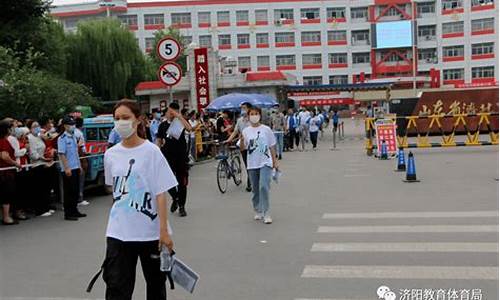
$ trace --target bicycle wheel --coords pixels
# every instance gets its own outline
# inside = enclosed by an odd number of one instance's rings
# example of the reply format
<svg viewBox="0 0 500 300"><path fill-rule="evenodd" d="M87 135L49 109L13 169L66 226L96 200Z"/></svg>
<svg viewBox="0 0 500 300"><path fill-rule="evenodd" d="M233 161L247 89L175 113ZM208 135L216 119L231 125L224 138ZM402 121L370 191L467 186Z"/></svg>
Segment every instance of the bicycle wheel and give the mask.
<svg viewBox="0 0 500 300"><path fill-rule="evenodd" d="M238 156L234 156L231 161L231 167L233 174L232 173L234 182L238 187L241 184L242 180L242 173L240 157Z"/></svg>
<svg viewBox="0 0 500 300"><path fill-rule="evenodd" d="M218 187L221 193L225 193L227 190L228 183L227 168L227 164L224 160L220 160L217 169L217 181Z"/></svg>

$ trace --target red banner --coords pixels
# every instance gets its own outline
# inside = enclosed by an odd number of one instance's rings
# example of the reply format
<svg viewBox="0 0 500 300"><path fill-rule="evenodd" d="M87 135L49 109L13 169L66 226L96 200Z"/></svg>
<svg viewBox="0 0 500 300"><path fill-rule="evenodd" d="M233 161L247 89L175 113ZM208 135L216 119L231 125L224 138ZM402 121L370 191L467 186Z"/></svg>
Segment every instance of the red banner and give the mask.
<svg viewBox="0 0 500 300"><path fill-rule="evenodd" d="M198 111L200 111L204 108L210 103L209 90L209 80L208 57L208 53L207 48L200 48L194 50L195 68L196 92L197 97Z"/></svg>
<svg viewBox="0 0 500 300"><path fill-rule="evenodd" d="M332 105L343 105L354 104L354 100L351 98L330 98L328 99L313 99L301 100L300 102L300 106L313 106Z"/></svg>

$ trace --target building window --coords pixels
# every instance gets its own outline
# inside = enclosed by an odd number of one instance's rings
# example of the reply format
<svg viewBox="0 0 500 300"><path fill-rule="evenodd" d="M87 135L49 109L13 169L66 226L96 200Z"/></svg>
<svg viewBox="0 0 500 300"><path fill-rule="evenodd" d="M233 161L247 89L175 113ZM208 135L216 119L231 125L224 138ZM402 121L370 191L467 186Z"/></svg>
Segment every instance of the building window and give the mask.
<svg viewBox="0 0 500 300"><path fill-rule="evenodd" d="M137 26L137 15L121 15L123 16L119 16L119 20L124 24L128 26Z"/></svg>
<svg viewBox="0 0 500 300"><path fill-rule="evenodd" d="M209 12L199 12L198 15L198 24L211 24L211 13Z"/></svg>
<svg viewBox="0 0 500 300"><path fill-rule="evenodd" d="M346 41L347 39L347 34L345 30L337 30L335 31L328 31L328 41Z"/></svg>
<svg viewBox="0 0 500 300"><path fill-rule="evenodd" d="M354 7L356 8L351 8L351 18L354 19L362 19L367 20L368 16L368 8L366 7Z"/></svg>
<svg viewBox="0 0 500 300"><path fill-rule="evenodd" d="M463 57L464 55L464 46L462 45L460 46L451 46L443 47L443 57Z"/></svg>
<svg viewBox="0 0 500 300"><path fill-rule="evenodd" d="M212 39L211 35L200 35L199 38L199 43L200 47L211 47L212 45Z"/></svg>
<svg viewBox="0 0 500 300"><path fill-rule="evenodd" d="M322 59L321 54L303 54L302 59L302 64L305 65L321 65L322 63Z"/></svg>
<svg viewBox="0 0 500 300"><path fill-rule="evenodd" d="M269 44L269 34L267 33L257 33L256 36L256 44Z"/></svg>
<svg viewBox="0 0 500 300"><path fill-rule="evenodd" d="M276 58L276 65L277 67L282 66L295 66L296 64L295 59L295 55L277 55Z"/></svg>
<svg viewBox="0 0 500 300"><path fill-rule="evenodd" d="M420 40L435 40L436 36L436 25L428 25L424 26L419 26L418 29L418 36Z"/></svg>
<svg viewBox="0 0 500 300"><path fill-rule="evenodd" d="M435 12L435 2L421 2L417 3L417 16L420 17L422 16L420 15L430 14L434 14Z"/></svg>
<svg viewBox="0 0 500 300"><path fill-rule="evenodd" d="M255 19L256 23L267 23L268 21L268 11L266 10L255 10Z"/></svg>
<svg viewBox="0 0 500 300"><path fill-rule="evenodd" d="M443 80L463 80L464 78L464 70L463 68L461 69L449 69L443 70Z"/></svg>
<svg viewBox="0 0 500 300"><path fill-rule="evenodd" d="M494 29L494 19L492 18L485 18L487 19L482 19L472 20L471 23L471 31L473 32L491 29Z"/></svg>
<svg viewBox="0 0 500 300"><path fill-rule="evenodd" d="M463 21L457 21L459 22L443 23L442 26L442 30L443 34L458 33L463 33L464 31L464 26Z"/></svg>
<svg viewBox="0 0 500 300"><path fill-rule="evenodd" d="M276 33L275 34L275 43L294 43L295 41L295 36L293 32L278 32Z"/></svg>
<svg viewBox="0 0 500 300"><path fill-rule="evenodd" d="M321 43L321 32L319 31L313 31L311 32L302 32L301 35L301 42L304 43L309 43L313 42L317 43Z"/></svg>
<svg viewBox="0 0 500 300"><path fill-rule="evenodd" d="M332 19L345 18L345 8L341 7L334 7L332 8L327 8L327 19Z"/></svg>
<svg viewBox="0 0 500 300"><path fill-rule="evenodd" d="M146 50L150 50L154 48L155 44L154 46L155 38L153 37L149 38L145 38L145 46Z"/></svg>
<svg viewBox="0 0 500 300"><path fill-rule="evenodd" d="M442 0L442 9L445 10L451 10L464 7L463 6L463 1L461 0Z"/></svg>
<svg viewBox="0 0 500 300"><path fill-rule="evenodd" d="M418 49L418 60L427 63L437 63L437 52L436 48L428 48L426 49Z"/></svg>
<svg viewBox="0 0 500 300"><path fill-rule="evenodd" d="M159 25L164 24L164 15L162 14L151 14L149 15L144 15L144 25Z"/></svg>
<svg viewBox="0 0 500 300"><path fill-rule="evenodd" d="M231 44L231 35L229 34L221 34L223 35L219 35L219 46L230 46Z"/></svg>
<svg viewBox="0 0 500 300"><path fill-rule="evenodd" d="M490 42L492 43L486 43L472 44L472 55L478 55L489 54L494 53L494 43Z"/></svg>
<svg viewBox="0 0 500 300"><path fill-rule="evenodd" d="M293 20L294 18L294 14L293 9L277 9L273 12L275 12L275 21L286 20Z"/></svg>
<svg viewBox="0 0 500 300"><path fill-rule="evenodd" d="M183 24L191 24L191 14L189 13L172 13L171 17L172 25Z"/></svg>
<svg viewBox="0 0 500 300"><path fill-rule="evenodd" d="M384 6L379 6L379 14L381 14L384 10L385 12L384 16L401 16L401 12L397 10L394 6L392 6L386 11L387 6L383 5ZM400 9L404 11L405 10L404 5L402 8L400 5Z"/></svg>
<svg viewBox="0 0 500 300"><path fill-rule="evenodd" d="M370 44L369 39L369 34L370 36L369 30L360 30L358 31L352 31L351 35L352 39L352 45L368 45Z"/></svg>
<svg viewBox="0 0 500 300"><path fill-rule="evenodd" d="M230 22L230 12L228 11L221 11L217 12L217 23L220 24L229 24Z"/></svg>
<svg viewBox="0 0 500 300"><path fill-rule="evenodd" d="M182 43L185 45L190 45L193 41L193 37L191 36L183 36L182 39Z"/></svg>
<svg viewBox="0 0 500 300"><path fill-rule="evenodd" d="M245 72L250 70L251 68L251 57L249 56L245 56L243 57L238 57L238 67L240 71Z"/></svg>
<svg viewBox="0 0 500 300"><path fill-rule="evenodd" d="M239 46L246 45L250 45L250 35L248 34L238 34L237 37L237 45Z"/></svg>
<svg viewBox="0 0 500 300"><path fill-rule="evenodd" d="M269 68L270 66L270 57L268 56L257 56L257 67L260 68Z"/></svg>
<svg viewBox="0 0 500 300"><path fill-rule="evenodd" d="M365 64L370 63L370 54L369 52L363 53L353 53L352 56L353 64Z"/></svg>
<svg viewBox="0 0 500 300"><path fill-rule="evenodd" d="M494 66L486 66L482 67L473 67L472 70L472 77L473 79L478 78L493 78L495 77L494 70Z"/></svg>
<svg viewBox="0 0 500 300"><path fill-rule="evenodd" d="M323 81L322 80L322 76L304 76L303 79L303 85L307 86L316 85L322 85Z"/></svg>
<svg viewBox="0 0 500 300"><path fill-rule="evenodd" d="M320 12L319 8L304 8L300 10L301 14L301 19L320 19Z"/></svg>
<svg viewBox="0 0 500 300"><path fill-rule="evenodd" d="M329 53L329 64L347 64L347 53Z"/></svg>
<svg viewBox="0 0 500 300"><path fill-rule="evenodd" d="M494 3L494 0L472 0L471 2L471 6L473 7L485 5L489 5Z"/></svg>
<svg viewBox="0 0 500 300"><path fill-rule="evenodd" d="M236 21L239 22L249 22L249 12L246 10L238 10L240 11L236 11Z"/></svg>
<svg viewBox="0 0 500 300"><path fill-rule="evenodd" d="M332 75L330 76L329 77L329 84L348 84L348 75Z"/></svg>

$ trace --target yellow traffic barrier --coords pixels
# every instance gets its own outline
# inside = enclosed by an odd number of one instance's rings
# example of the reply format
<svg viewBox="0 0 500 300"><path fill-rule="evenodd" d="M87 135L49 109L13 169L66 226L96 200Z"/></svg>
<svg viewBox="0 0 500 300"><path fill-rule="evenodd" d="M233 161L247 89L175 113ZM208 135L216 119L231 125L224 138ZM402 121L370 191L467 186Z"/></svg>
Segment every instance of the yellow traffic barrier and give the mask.
<svg viewBox="0 0 500 300"><path fill-rule="evenodd" d="M416 116L394 117L385 118L395 121L397 125L397 142L399 148L419 148L442 147L473 146L498 145L498 113L492 113L484 112L475 114L467 114ZM376 147L373 142L375 130L375 123L378 118L365 118L365 126L366 138L365 145L368 155L371 155ZM440 137L440 142L431 141L431 137L436 137ZM466 141L458 141L457 136L464 136ZM410 143L410 139L414 139L414 142ZM484 139L487 134L488 138Z"/></svg>

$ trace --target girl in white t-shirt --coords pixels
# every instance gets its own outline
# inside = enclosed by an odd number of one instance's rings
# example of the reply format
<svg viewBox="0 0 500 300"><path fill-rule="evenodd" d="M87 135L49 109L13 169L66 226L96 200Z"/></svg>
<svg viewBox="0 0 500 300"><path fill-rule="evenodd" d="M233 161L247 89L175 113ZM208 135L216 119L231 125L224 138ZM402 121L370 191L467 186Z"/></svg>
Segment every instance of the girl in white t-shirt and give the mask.
<svg viewBox="0 0 500 300"><path fill-rule="evenodd" d="M312 116L309 120L309 129L310 137L313 148L313 150L316 150L318 137L318 133L321 125L321 118L314 112L313 111Z"/></svg>
<svg viewBox="0 0 500 300"><path fill-rule="evenodd" d="M249 118L251 125L243 130L240 143L241 150L247 150L247 168L251 183L252 189L252 202L256 214L254 220L262 220L267 224L272 224L272 219L269 213L269 193L273 167L278 170L278 162L276 154L276 139L272 130L268 126L260 124L261 112L260 108L254 107L249 109Z"/></svg>
<svg viewBox="0 0 500 300"><path fill-rule="evenodd" d="M107 238L106 258L103 267L103 278L106 284L106 299L132 299L135 277L137 260L140 259L143 272L147 285L147 300L166 299L166 274L160 271L160 253L162 246L166 246L172 252L173 246L170 228L167 219L167 191L177 185L177 181L159 148L145 138L144 129L139 121L140 111L138 105L130 100L122 100L115 105L114 112L115 124L114 128L121 138L121 142L107 150L104 157L105 175L105 182L107 186L112 186L112 190L114 203L110 212L106 234Z"/></svg>

